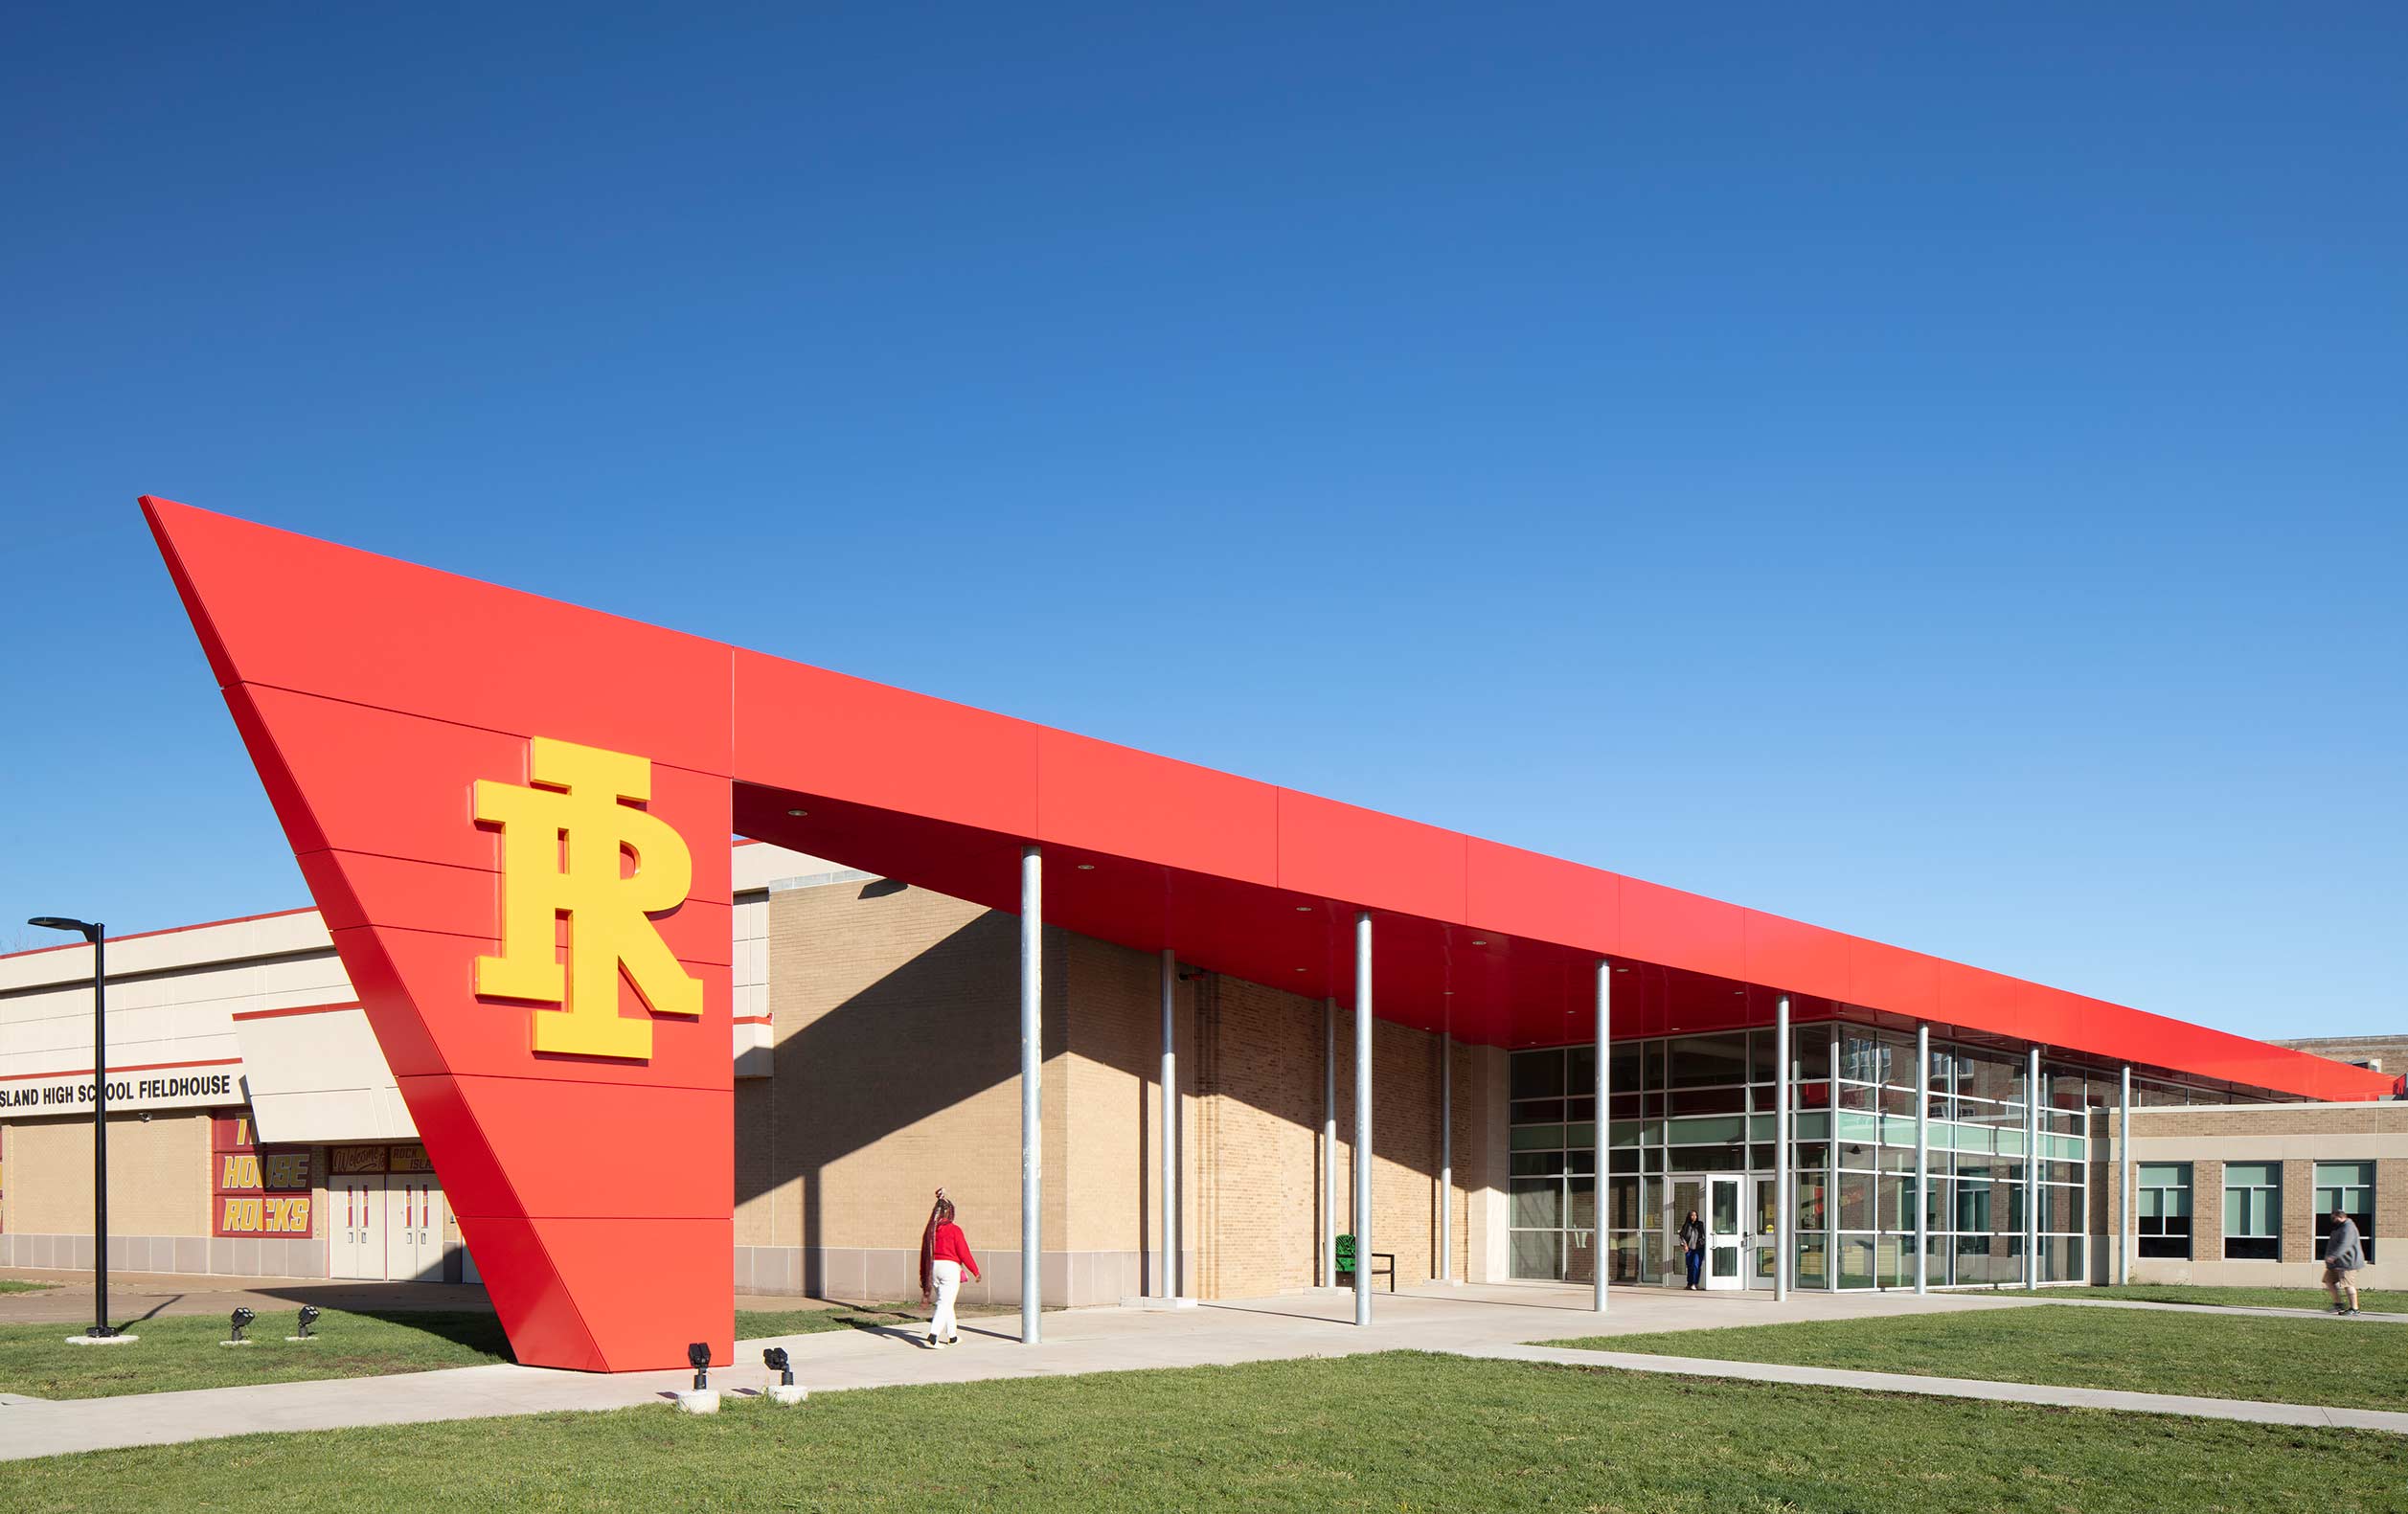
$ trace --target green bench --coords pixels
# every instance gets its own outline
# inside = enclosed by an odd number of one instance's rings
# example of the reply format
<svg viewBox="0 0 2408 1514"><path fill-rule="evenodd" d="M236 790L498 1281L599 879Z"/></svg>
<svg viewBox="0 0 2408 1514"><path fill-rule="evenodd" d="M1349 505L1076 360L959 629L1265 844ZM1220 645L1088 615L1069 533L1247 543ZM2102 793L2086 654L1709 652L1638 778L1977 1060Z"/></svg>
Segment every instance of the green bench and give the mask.
<svg viewBox="0 0 2408 1514"><path fill-rule="evenodd" d="M1351 1280L1355 1271L1356 1259L1355 1237L1351 1234L1341 1234L1335 1237L1335 1270L1338 1277ZM1378 1278L1384 1262L1389 1293L1396 1293L1396 1254L1373 1252L1369 1254L1374 1265L1370 1276Z"/></svg>

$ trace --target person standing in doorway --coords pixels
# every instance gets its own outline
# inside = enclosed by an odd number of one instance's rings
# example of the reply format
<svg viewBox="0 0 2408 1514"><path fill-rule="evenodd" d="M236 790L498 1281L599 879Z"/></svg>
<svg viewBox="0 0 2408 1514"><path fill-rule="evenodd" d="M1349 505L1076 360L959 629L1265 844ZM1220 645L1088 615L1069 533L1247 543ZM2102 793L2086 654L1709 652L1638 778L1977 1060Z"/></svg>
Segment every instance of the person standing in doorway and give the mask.
<svg viewBox="0 0 2408 1514"><path fill-rule="evenodd" d="M956 1299L965 1272L975 1280L982 1276L962 1230L956 1222L957 1208L940 1187L924 1231L920 1263L923 1300L933 1306L926 1344L934 1350L958 1343Z"/></svg>
<svg viewBox="0 0 2408 1514"><path fill-rule="evenodd" d="M1706 1247L1706 1232L1698 1210L1692 1209L1679 1232L1685 1257L1687 1276L1686 1290L1703 1290L1701 1277Z"/></svg>
<svg viewBox="0 0 2408 1514"><path fill-rule="evenodd" d="M2326 1268L2322 1281L2332 1299L2336 1315L2347 1316L2359 1314L2358 1290L2352 1275L2364 1266L2365 1258L2361 1233L2346 1212L2336 1208L2326 1248Z"/></svg>

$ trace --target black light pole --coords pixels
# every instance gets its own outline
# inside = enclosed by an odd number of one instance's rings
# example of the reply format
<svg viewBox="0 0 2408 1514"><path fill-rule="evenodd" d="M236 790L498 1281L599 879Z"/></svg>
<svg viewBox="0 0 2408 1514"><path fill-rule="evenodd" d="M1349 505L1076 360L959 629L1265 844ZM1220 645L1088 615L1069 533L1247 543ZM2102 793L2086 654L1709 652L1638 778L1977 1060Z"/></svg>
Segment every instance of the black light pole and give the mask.
<svg viewBox="0 0 2408 1514"><path fill-rule="evenodd" d="M96 1315L90 1337L102 1340L118 1333L109 1322L107 1303L107 1248L106 1116L107 1100L104 1006L104 945L102 925L65 917L44 916L29 919L32 926L80 933L94 950L93 983L95 1001L95 1229Z"/></svg>

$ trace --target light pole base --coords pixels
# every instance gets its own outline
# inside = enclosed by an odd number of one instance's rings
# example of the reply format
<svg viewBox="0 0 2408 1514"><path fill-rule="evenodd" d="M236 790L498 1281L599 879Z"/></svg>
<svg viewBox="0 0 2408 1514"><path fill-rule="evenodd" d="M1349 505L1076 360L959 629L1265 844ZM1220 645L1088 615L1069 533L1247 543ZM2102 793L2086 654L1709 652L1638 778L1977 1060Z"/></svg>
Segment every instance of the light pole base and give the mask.
<svg viewBox="0 0 2408 1514"><path fill-rule="evenodd" d="M1170 1311L1197 1308L1197 1299L1188 1296L1162 1296L1142 1295L1123 1297L1121 1306L1125 1309L1148 1311Z"/></svg>
<svg viewBox="0 0 2408 1514"><path fill-rule="evenodd" d="M807 1397L807 1388L802 1385L772 1385L766 1390L766 1395L772 1403L782 1406L790 1407L802 1404Z"/></svg>
<svg viewBox="0 0 2408 1514"><path fill-rule="evenodd" d="M133 1344L141 1338L137 1335L126 1333L119 1333L106 1336L80 1335L65 1338L65 1344L73 1345L88 1345L104 1346Z"/></svg>
<svg viewBox="0 0 2408 1514"><path fill-rule="evenodd" d="M719 1411L720 1397L717 1390L706 1389L681 1391L674 1394L677 1409L683 1412L694 1414L715 1414Z"/></svg>

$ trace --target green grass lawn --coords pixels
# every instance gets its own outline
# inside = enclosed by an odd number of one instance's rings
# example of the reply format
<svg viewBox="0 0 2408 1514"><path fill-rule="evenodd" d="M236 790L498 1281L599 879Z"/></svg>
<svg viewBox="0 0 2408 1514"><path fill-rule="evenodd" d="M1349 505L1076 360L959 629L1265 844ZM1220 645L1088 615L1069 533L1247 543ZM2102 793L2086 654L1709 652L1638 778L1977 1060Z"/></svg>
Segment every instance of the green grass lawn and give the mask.
<svg viewBox="0 0 2408 1514"><path fill-rule="evenodd" d="M2035 1305L1956 1313L1789 1323L1554 1341L1545 1345L1690 1357L2386 1410L2408 1408L2408 1328L2391 1323Z"/></svg>
<svg viewBox="0 0 2408 1514"><path fill-rule="evenodd" d="M2330 1313L2331 1301L2321 1287L2241 1287L2135 1284L2093 1287L2079 1291L2081 1298L2238 1307L2291 1308ZM2360 1308L2368 1312L2408 1313L2408 1292L2361 1289Z"/></svg>
<svg viewBox="0 0 2408 1514"><path fill-rule="evenodd" d="M315 1344L286 1343L296 1324L292 1310L264 1313L246 1332L257 1344L243 1347L220 1347L230 1328L227 1315L162 1316L129 1324L141 1341L125 1346L93 1347L64 1345L77 1326L63 1323L0 1325L0 1390L45 1398L80 1398L289 1381L378 1375L510 1361L506 1340L495 1317L488 1312L389 1311L375 1315L328 1310L314 1325ZM735 1328L739 1339L888 1326L908 1326L917 1320L898 1305L780 1311L738 1311Z"/></svg>
<svg viewBox="0 0 2408 1514"><path fill-rule="evenodd" d="M2408 1437L1664 1378L1408 1353L823 1394L796 1411L740 1402L707 1419L658 1408L247 1437L11 1463L5 1475L13 1506L150 1512L169 1488L179 1509L386 1511L752 1509L1532 1509L1766 1514L1776 1511L2114 1511L2399 1510L2408 1481Z"/></svg>
<svg viewBox="0 0 2408 1514"><path fill-rule="evenodd" d="M0 1277L0 1295L20 1294L42 1291L58 1285L52 1282Z"/></svg>

